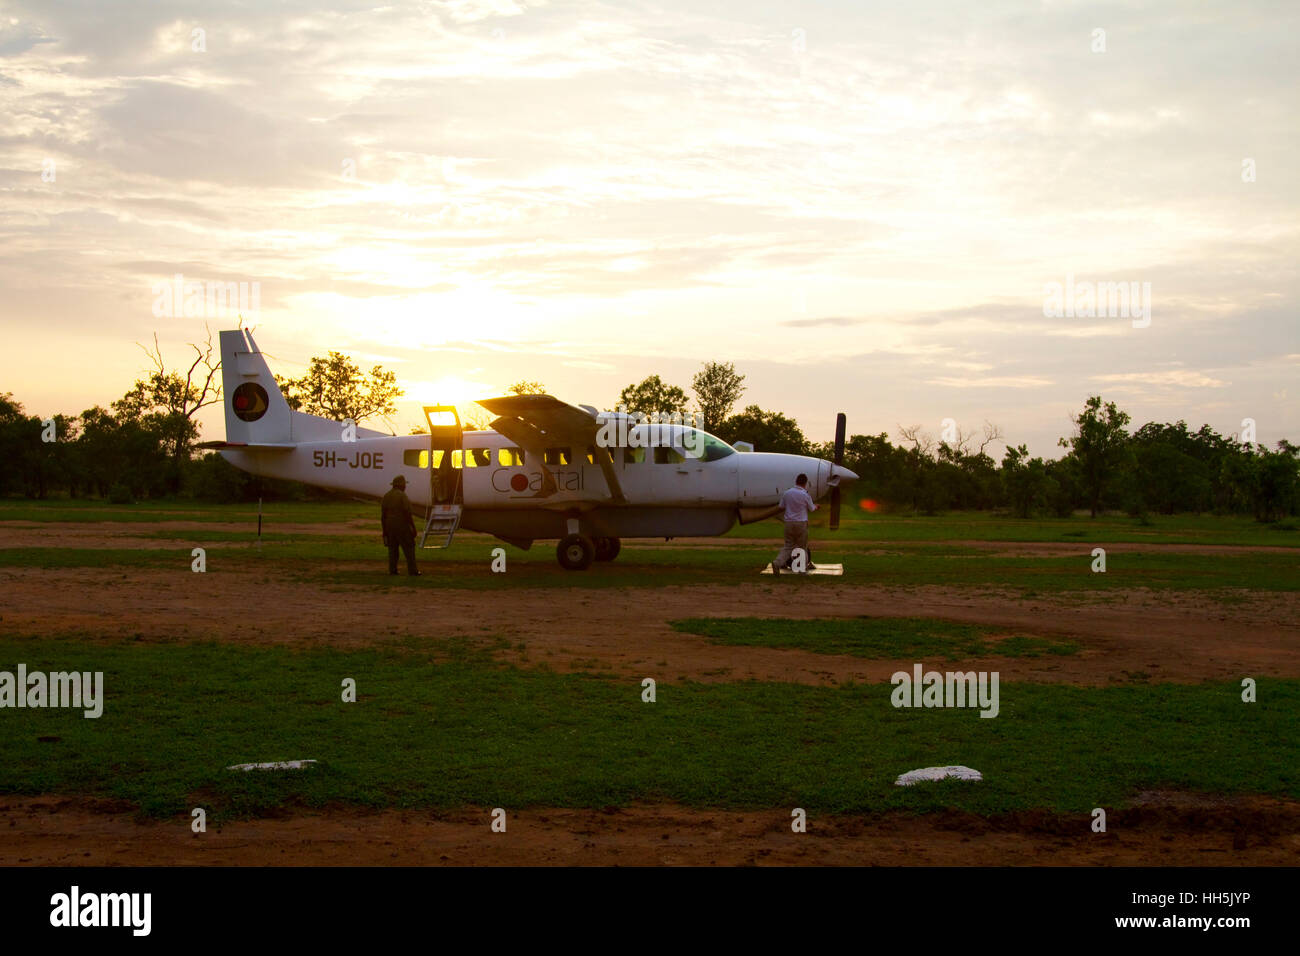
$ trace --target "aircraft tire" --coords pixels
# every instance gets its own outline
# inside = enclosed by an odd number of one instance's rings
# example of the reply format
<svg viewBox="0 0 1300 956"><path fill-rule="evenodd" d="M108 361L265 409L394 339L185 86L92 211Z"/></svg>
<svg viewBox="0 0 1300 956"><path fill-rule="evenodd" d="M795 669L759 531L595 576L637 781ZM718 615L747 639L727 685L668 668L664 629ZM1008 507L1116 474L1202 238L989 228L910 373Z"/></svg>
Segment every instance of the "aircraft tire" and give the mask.
<svg viewBox="0 0 1300 956"><path fill-rule="evenodd" d="M596 547L591 538L584 535L569 535L560 540L557 546L557 560L564 569L574 571L588 569L595 557Z"/></svg>
<svg viewBox="0 0 1300 956"><path fill-rule="evenodd" d="M595 561L613 561L617 556L621 549L621 542L619 538L615 537L600 537L595 539Z"/></svg>

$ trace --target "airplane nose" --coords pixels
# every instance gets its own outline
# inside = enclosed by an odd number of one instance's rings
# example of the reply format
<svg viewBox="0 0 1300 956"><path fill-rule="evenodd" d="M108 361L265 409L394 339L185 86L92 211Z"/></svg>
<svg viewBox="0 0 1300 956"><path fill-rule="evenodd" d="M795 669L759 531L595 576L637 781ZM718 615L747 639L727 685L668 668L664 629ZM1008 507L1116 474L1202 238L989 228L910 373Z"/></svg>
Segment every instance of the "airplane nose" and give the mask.
<svg viewBox="0 0 1300 956"><path fill-rule="evenodd" d="M855 481L859 476L851 470L841 465L832 464L830 484L833 487L841 483Z"/></svg>

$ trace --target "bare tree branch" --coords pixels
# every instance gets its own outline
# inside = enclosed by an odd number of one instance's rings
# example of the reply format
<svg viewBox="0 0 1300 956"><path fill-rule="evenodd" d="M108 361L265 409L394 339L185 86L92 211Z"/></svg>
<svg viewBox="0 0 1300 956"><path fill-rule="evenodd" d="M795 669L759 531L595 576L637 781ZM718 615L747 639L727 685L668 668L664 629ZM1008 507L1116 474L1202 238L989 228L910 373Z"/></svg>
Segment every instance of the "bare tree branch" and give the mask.
<svg viewBox="0 0 1300 956"><path fill-rule="evenodd" d="M993 424L986 419L983 429L984 440L979 447L979 454L983 455L987 446L992 442L1004 439L1004 434L1000 426Z"/></svg>
<svg viewBox="0 0 1300 956"><path fill-rule="evenodd" d="M905 441L913 443L914 451L929 458L933 449L933 439L922 430L922 426L918 424L906 427L899 425L898 426L899 433Z"/></svg>

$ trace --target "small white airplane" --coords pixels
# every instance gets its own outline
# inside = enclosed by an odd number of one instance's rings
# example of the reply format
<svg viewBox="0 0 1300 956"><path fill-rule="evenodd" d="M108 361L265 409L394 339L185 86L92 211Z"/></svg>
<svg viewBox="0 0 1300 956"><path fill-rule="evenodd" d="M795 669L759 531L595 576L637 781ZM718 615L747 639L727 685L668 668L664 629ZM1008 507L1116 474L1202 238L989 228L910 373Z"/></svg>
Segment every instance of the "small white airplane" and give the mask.
<svg viewBox="0 0 1300 956"><path fill-rule="evenodd" d="M571 405L543 393L484 399L477 403L498 416L487 430L463 431L454 406L426 406L429 435L395 436L294 411L289 406L248 330L220 331L226 431L226 441L203 443L246 472L362 494L378 499L388 491L395 476L404 475L411 504L428 509L422 547L447 547L458 528L487 533L525 550L536 540L559 539L556 558L566 570L584 570L595 560L614 560L622 539L722 535L732 527L773 516L781 493L803 472L815 500L831 495L830 528L839 527L840 485L858 476L842 465L846 416L838 415L834 462L803 456L739 451L711 434L682 424L646 423L624 414Z"/></svg>

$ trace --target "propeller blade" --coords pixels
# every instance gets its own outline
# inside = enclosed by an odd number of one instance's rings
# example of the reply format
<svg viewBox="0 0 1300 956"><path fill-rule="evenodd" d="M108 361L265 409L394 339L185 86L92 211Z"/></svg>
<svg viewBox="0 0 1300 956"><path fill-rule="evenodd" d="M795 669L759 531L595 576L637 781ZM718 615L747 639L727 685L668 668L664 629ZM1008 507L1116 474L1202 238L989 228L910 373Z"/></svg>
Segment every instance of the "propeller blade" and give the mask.
<svg viewBox="0 0 1300 956"><path fill-rule="evenodd" d="M846 433L846 414L841 412L837 414L833 464L838 465L843 465L844 450ZM832 488L831 495L829 525L830 531L839 529L840 517L841 493L838 483Z"/></svg>

